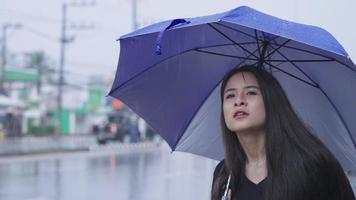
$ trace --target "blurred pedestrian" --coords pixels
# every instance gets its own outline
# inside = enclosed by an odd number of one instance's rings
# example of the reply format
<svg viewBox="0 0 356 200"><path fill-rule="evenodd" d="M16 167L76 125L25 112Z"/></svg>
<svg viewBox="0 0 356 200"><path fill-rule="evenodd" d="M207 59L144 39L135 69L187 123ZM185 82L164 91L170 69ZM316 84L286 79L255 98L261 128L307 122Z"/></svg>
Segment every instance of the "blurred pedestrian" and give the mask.
<svg viewBox="0 0 356 200"><path fill-rule="evenodd" d="M133 143L137 143L139 138L138 123L138 116L136 114L132 113L130 117L130 142Z"/></svg>
<svg viewBox="0 0 356 200"><path fill-rule="evenodd" d="M142 141L146 140L147 126L146 122L144 121L145 120L139 117L138 122L138 129L140 134L140 138Z"/></svg>
<svg viewBox="0 0 356 200"><path fill-rule="evenodd" d="M8 112L5 115L3 123L3 127L4 129L5 135L7 138L11 138L16 136L16 129L17 123L15 122L16 120L13 114L14 113Z"/></svg>

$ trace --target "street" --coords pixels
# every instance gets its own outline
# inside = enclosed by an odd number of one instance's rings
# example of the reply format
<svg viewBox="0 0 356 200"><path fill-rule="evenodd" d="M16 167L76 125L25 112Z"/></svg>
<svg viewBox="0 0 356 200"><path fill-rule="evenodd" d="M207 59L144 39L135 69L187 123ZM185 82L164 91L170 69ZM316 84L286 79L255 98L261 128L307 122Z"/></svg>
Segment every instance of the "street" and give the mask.
<svg viewBox="0 0 356 200"><path fill-rule="evenodd" d="M178 200L207 200L210 196L210 190L213 171L217 162L190 154L178 152L171 154L164 142L160 145L143 144L134 146L127 146L98 148L87 152L62 153L16 157L0 158L0 199L13 200L94 200L100 199L111 200ZM351 178L354 191L356 187L356 177Z"/></svg>
<svg viewBox="0 0 356 200"><path fill-rule="evenodd" d="M147 200L186 199L208 199L210 195L210 188L213 170L217 162L210 160L184 153L176 152L171 154L166 146L154 147L147 146L129 150L121 154L113 148L110 150L99 150L92 152L86 152L66 154L47 155L27 157L24 159L9 158L0 160L0 199L13 200L60 200L117 199L122 200L143 199Z"/></svg>

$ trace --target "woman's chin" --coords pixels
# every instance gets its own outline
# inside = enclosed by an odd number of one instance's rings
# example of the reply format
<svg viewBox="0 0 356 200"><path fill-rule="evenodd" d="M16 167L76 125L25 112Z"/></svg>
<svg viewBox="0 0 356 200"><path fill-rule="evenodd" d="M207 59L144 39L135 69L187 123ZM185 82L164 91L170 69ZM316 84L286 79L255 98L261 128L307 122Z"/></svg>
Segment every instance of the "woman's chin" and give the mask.
<svg viewBox="0 0 356 200"><path fill-rule="evenodd" d="M240 125L242 126L235 126L230 128L230 132L231 131L237 134L252 134L256 132L262 132L260 131L264 132L263 131L261 126L247 126L249 125L244 126Z"/></svg>
<svg viewBox="0 0 356 200"><path fill-rule="evenodd" d="M233 127L229 130L231 131L238 134L238 133L242 133L249 132L251 129L251 127L247 126L239 126L237 127Z"/></svg>

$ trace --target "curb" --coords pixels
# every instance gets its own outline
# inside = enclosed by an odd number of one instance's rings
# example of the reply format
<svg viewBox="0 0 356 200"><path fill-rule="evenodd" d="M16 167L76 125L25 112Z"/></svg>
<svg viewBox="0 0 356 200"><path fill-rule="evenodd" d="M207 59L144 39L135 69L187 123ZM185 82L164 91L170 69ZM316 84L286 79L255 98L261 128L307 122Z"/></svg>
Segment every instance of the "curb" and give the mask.
<svg viewBox="0 0 356 200"><path fill-rule="evenodd" d="M0 152L0 159L2 158L17 157L23 157L37 155L44 155L53 154L68 153L89 152L100 152L115 151L119 151L123 153L138 150L138 151L142 150L155 148L160 147L158 143L147 142L143 142L141 143L136 143L130 144L130 143L108 144L103 146L101 145L94 145L85 147L67 148L59 148L41 149L24 151L22 150L18 151L6 152Z"/></svg>
<svg viewBox="0 0 356 200"><path fill-rule="evenodd" d="M89 151L89 148L81 148L67 149L60 148L56 149L44 149L40 150L26 151L12 152L0 153L0 158L12 157L16 156L21 157L33 155L41 155L48 154L65 153L69 153L80 152Z"/></svg>

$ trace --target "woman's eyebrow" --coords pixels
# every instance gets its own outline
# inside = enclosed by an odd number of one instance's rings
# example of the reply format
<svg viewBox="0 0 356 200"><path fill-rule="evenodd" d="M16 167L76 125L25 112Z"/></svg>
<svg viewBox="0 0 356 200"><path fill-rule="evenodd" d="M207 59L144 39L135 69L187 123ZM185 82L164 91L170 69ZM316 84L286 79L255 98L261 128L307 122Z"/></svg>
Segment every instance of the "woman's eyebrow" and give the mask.
<svg viewBox="0 0 356 200"><path fill-rule="evenodd" d="M258 86L254 85L250 85L246 86L242 89L248 89L252 88L257 89L259 90L260 88ZM225 90L224 94L231 91L237 91L237 88L229 88Z"/></svg>
<svg viewBox="0 0 356 200"><path fill-rule="evenodd" d="M260 90L258 89L261 89L257 86L253 85L250 85L246 86L242 89L248 89L252 88ZM236 91L239 89L235 88L230 88L226 89L224 93L226 93L230 91Z"/></svg>
<svg viewBox="0 0 356 200"><path fill-rule="evenodd" d="M246 86L242 89L247 89L251 88L258 89L259 91L260 88L258 86L254 85L250 85ZM235 88L229 88L227 89L226 89L224 93L232 91L236 91L239 89Z"/></svg>
<svg viewBox="0 0 356 200"><path fill-rule="evenodd" d="M246 86L243 88L247 89L251 88L260 89L258 86L252 85L248 85L250 86Z"/></svg>
<svg viewBox="0 0 356 200"><path fill-rule="evenodd" d="M224 93L226 93L230 91L236 91L238 89L234 88L230 88L226 89Z"/></svg>

